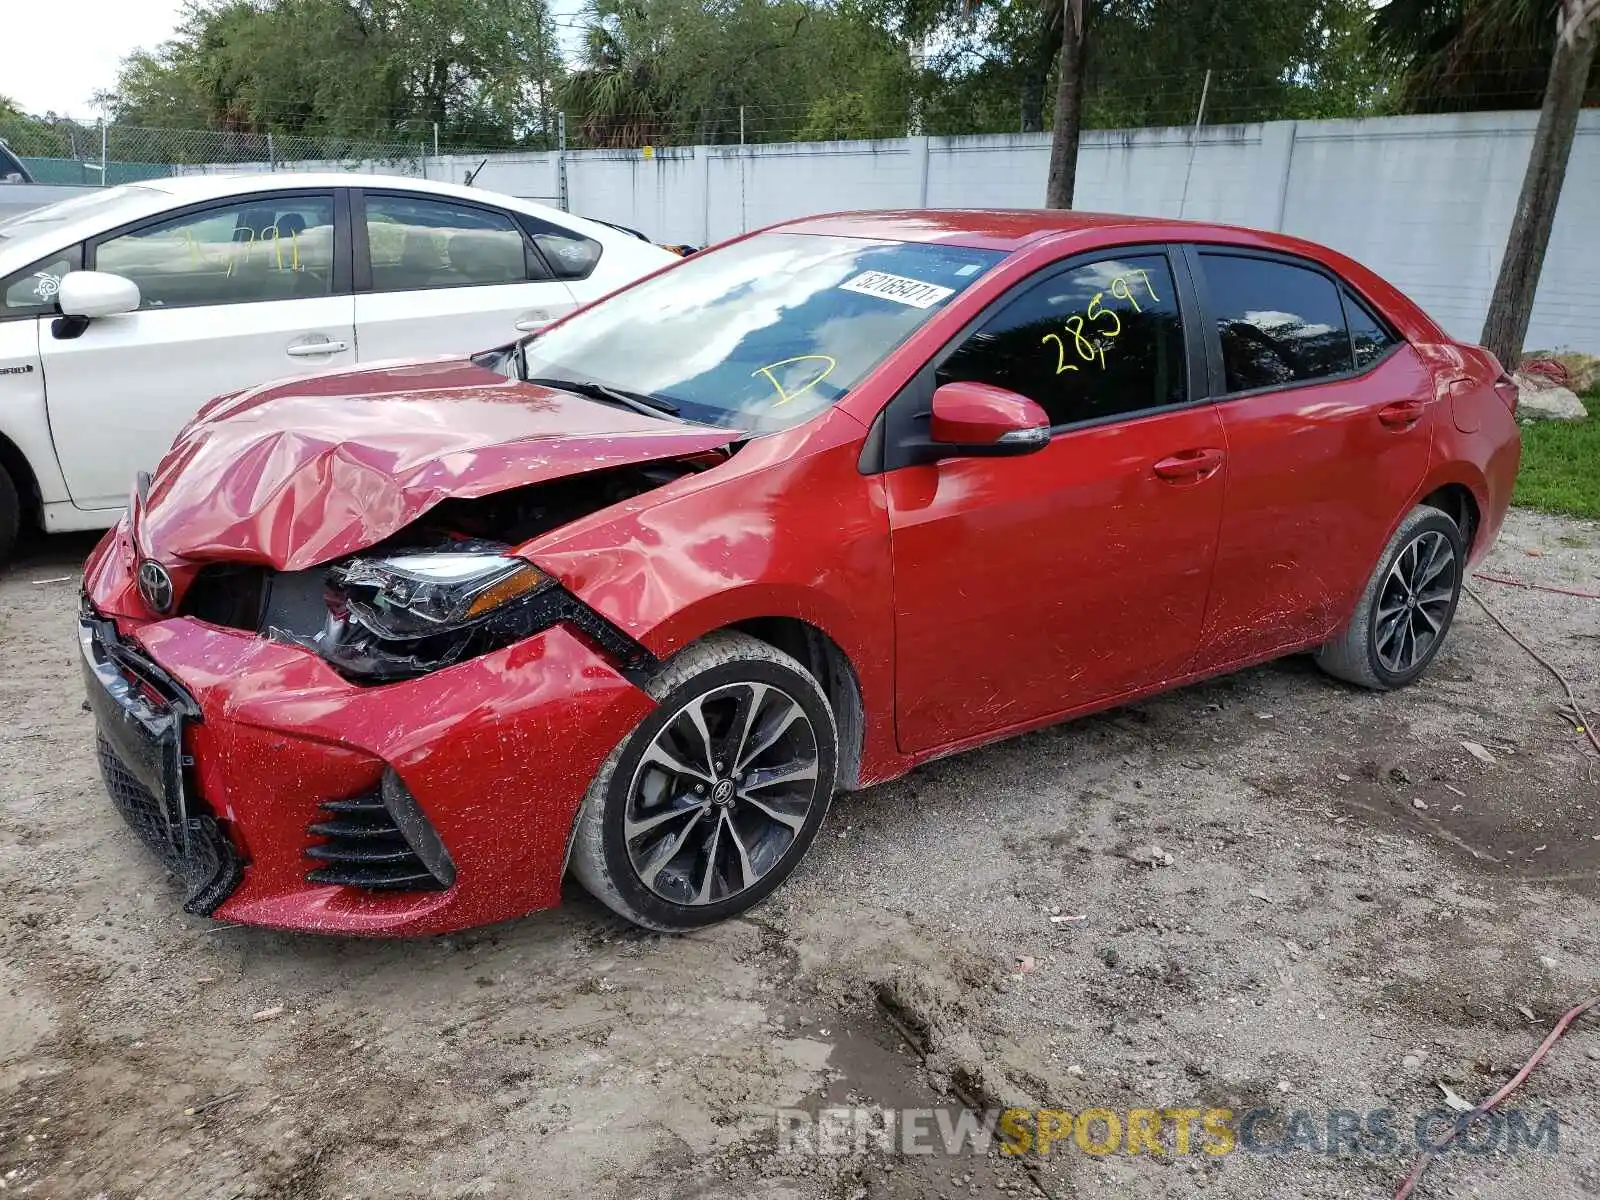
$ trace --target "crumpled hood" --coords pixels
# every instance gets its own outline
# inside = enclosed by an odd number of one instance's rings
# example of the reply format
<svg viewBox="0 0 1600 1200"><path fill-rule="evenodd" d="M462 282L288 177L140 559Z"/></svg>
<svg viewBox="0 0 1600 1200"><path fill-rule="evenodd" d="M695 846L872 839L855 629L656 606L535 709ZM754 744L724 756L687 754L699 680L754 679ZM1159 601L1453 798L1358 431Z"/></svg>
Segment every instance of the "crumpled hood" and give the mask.
<svg viewBox="0 0 1600 1200"><path fill-rule="evenodd" d="M224 559L296 571L360 550L398 531L446 497L471 498L589 471L710 450L737 440L740 431L705 428L637 414L555 390L522 384L461 358L337 372L273 383L211 402L178 436L133 518L141 553L168 563Z"/></svg>

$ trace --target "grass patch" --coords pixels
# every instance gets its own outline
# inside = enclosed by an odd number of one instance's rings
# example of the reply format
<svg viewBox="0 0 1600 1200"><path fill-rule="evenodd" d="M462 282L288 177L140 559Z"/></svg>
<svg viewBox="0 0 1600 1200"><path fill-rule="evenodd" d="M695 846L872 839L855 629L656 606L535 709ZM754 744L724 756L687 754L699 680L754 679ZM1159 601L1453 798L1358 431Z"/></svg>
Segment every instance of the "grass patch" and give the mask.
<svg viewBox="0 0 1600 1200"><path fill-rule="evenodd" d="M1583 399L1591 414L1587 420L1574 422L1540 421L1522 428L1522 461L1513 499L1514 504L1559 514L1600 519L1600 389L1594 389Z"/></svg>

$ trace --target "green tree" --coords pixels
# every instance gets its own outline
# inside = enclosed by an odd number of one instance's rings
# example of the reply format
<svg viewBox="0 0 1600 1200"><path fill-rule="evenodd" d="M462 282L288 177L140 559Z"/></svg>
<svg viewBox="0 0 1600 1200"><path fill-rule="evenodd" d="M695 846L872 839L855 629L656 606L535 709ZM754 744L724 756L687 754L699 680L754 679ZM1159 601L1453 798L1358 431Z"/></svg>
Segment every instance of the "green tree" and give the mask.
<svg viewBox="0 0 1600 1200"><path fill-rule="evenodd" d="M909 104L911 66L903 50L863 11L850 4L821 5L797 0L595 0L588 12L582 55L562 94L563 107L576 114L583 137L592 145L627 146L662 143L792 140L820 114L836 126L841 111L836 104L846 94L857 98L851 128L857 135L903 131Z"/></svg>
<svg viewBox="0 0 1600 1200"><path fill-rule="evenodd" d="M560 55L545 0L208 0L192 3L176 37L154 52L128 57L106 102L118 122L160 128L207 128L227 131L424 139L435 124L450 141L502 146L544 140L552 133L552 99L561 75Z"/></svg>
<svg viewBox="0 0 1600 1200"><path fill-rule="evenodd" d="M864 97L858 92L845 92L840 94L822 97L813 102L798 135L800 141L824 141L869 138L874 136L869 107Z"/></svg>
<svg viewBox="0 0 1600 1200"><path fill-rule="evenodd" d="M919 82L931 132L971 132L995 129L1056 130L1054 202L1066 202L1078 128L1187 124L1194 120L1209 71L1206 119L1218 123L1293 117L1360 115L1378 110L1387 95L1388 67L1367 39L1368 0L876 0L885 25L909 41L934 46L929 70ZM1053 88L1057 99L1055 118L1046 122L1042 98ZM1064 27L1083 34L1063 44Z"/></svg>
<svg viewBox="0 0 1600 1200"><path fill-rule="evenodd" d="M1558 0L1388 0L1371 18L1373 40L1398 66L1396 106L1405 111L1425 112L1521 109L1540 107L1558 39L1557 28L1563 6ZM1600 74L1591 67L1586 73L1586 97L1590 103L1600 102Z"/></svg>

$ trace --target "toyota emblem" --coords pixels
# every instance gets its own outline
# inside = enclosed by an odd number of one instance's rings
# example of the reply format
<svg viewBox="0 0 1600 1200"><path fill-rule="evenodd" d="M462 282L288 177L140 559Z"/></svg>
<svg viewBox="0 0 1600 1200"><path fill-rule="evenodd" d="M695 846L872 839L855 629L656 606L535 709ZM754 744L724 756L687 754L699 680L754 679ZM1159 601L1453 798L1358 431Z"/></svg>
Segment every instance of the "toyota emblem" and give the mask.
<svg viewBox="0 0 1600 1200"><path fill-rule="evenodd" d="M165 615L171 610L174 600L174 587L172 578L164 566L153 560L146 559L139 564L137 575L137 587L142 598L149 608L158 614Z"/></svg>

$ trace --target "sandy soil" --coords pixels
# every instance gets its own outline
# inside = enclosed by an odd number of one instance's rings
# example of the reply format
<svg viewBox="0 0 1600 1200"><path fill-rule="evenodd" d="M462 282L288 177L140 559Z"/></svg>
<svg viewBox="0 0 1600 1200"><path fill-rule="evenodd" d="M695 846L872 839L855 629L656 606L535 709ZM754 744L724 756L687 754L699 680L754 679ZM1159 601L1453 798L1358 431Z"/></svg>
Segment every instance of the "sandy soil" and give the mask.
<svg viewBox="0 0 1600 1200"><path fill-rule="evenodd" d="M1391 1195L1409 1165L1409 1144L1390 1154L1087 1155L1069 1142L1046 1156L906 1156L874 1146L827 1156L780 1153L774 1109L858 1106L1272 1109L1257 1137L1280 1138L1299 1109L1324 1131L1328 1110L1394 1109L1401 1135L1450 1088L1476 1102L1509 1078L1563 1009L1600 991L1600 763L1558 709L1558 687L1468 601L1429 676L1408 692L1379 697L1337 685L1294 659L954 759L839 802L807 865L752 917L679 940L639 934L575 892L564 909L465 935L395 944L284 936L185 917L163 872L121 825L100 789L77 676L72 616L84 539L53 539L0 576L0 837L0 1186L6 1196L158 1198L522 1197L879 1198L1002 1196L1362 1197ZM1584 1019L1516 1097L1531 1126L1549 1108L1559 1112L1559 1149L1447 1156L1420 1194L1501 1197L1600 1195L1600 1020ZM1479 583L1484 598L1600 708L1600 603ZM1560 586L1600 591L1600 526L1515 513L1486 570Z"/></svg>

